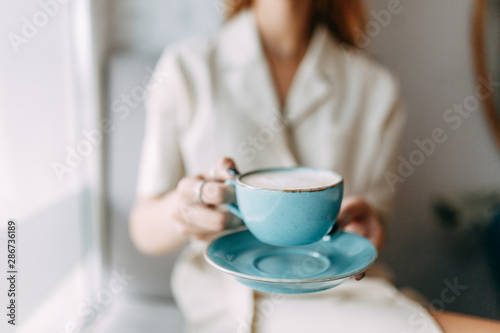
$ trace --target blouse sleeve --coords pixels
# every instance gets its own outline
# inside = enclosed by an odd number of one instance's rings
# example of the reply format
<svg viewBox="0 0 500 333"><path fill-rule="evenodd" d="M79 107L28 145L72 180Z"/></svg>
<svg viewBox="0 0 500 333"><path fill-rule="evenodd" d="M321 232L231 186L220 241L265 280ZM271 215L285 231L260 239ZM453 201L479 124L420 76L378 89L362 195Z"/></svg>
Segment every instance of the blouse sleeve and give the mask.
<svg viewBox="0 0 500 333"><path fill-rule="evenodd" d="M184 170L181 153L178 143L178 129L177 125L175 91L179 87L176 83L176 70L175 58L171 51L166 50L160 59L155 70L152 74L147 89L145 107L146 111L145 134L142 146L137 187L137 196L142 197L157 197L175 188L178 182L184 176Z"/></svg>
<svg viewBox="0 0 500 333"><path fill-rule="evenodd" d="M391 80L391 87L389 96L388 108L378 128L376 148L375 160L371 167L371 176L370 183L365 198L373 207L384 221L388 219L392 212L393 201L398 187L400 183L397 179L399 162L398 157L400 153L403 132L405 127L406 113L402 105L397 84L394 80Z"/></svg>

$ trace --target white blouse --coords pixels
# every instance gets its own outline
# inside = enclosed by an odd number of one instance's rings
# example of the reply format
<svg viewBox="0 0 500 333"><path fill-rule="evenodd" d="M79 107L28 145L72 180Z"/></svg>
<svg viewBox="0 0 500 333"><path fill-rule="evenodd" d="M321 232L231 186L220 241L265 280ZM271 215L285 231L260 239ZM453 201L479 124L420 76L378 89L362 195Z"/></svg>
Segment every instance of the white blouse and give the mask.
<svg viewBox="0 0 500 333"><path fill-rule="evenodd" d="M257 168L301 165L334 170L343 175L345 182L345 196L355 195L364 198L384 217L389 214L393 193L386 179L386 172L396 173L398 148L404 124L404 114L400 108L398 87L390 73L363 53L338 43L325 27L316 28L307 51L295 75L284 106L281 110L270 72L262 50L254 17L251 11L244 11L223 26L217 35L207 38L191 39L167 48L156 67L156 83L150 87L146 105L147 117L138 185L138 197L158 196L174 189L181 177L207 172L221 156L232 157L242 173ZM184 250L174 269L172 286L178 305L186 317L188 332L305 332L303 322L314 332L334 332L326 325L335 319L338 332L362 331L357 308L366 308L367 331L375 332L371 313L376 313L382 332L417 332L420 326L410 325L416 322L401 317L408 316L423 316L428 332L440 331L430 316L420 306L406 298L384 280L366 277L362 282L349 281L334 289L306 296L281 296L279 304L272 303L274 295L255 292L209 266L201 255L206 243L193 241ZM268 303L274 305L273 315L264 315L258 308ZM352 308L348 312L344 295L351 295ZM344 309L341 316L334 315L340 308Z"/></svg>

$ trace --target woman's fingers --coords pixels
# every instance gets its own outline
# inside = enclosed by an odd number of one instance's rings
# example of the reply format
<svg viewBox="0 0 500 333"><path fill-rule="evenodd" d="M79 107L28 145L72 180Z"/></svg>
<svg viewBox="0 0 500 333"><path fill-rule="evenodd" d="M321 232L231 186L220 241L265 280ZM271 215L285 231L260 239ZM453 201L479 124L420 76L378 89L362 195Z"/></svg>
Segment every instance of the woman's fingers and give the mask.
<svg viewBox="0 0 500 333"><path fill-rule="evenodd" d="M206 181L201 185L200 195L202 203L206 205L218 205L229 202L234 202L234 188L231 186L220 182L212 181ZM182 199L198 203L197 192L199 190L200 182L204 180L200 177L187 177L180 181L177 188Z"/></svg>
<svg viewBox="0 0 500 333"><path fill-rule="evenodd" d="M366 237L372 242L379 252L381 251L385 240L385 234L383 226L375 212L368 203L359 198L351 197L353 198L346 198L342 203L341 209L338 217L337 222L341 228L345 231L357 234ZM355 276L355 280L361 280L365 274L364 272Z"/></svg>
<svg viewBox="0 0 500 333"><path fill-rule="evenodd" d="M235 164L233 160L229 158L221 158L217 163L215 167L215 176L216 176L218 180L223 181L234 178L238 175L238 172Z"/></svg>
<svg viewBox="0 0 500 333"><path fill-rule="evenodd" d="M181 221L177 220L177 222L176 227L179 234L196 238L197 239L204 239L209 237L212 235L216 234L221 231L213 231L204 229L197 226L188 224L183 221Z"/></svg>
<svg viewBox="0 0 500 333"><path fill-rule="evenodd" d="M182 179L177 186L178 202L175 215L180 233L202 239L213 236L214 233L224 230L229 223L234 218L227 212L223 212L216 210L215 206L230 202L235 202L235 198L234 187L223 183L224 181L235 177L237 173L234 161L228 158L222 158L217 164L209 173L204 176L187 177Z"/></svg>
<svg viewBox="0 0 500 333"><path fill-rule="evenodd" d="M357 234L367 238L370 236L368 232L369 231L366 225L366 223L354 220L347 224L343 229L344 231Z"/></svg>
<svg viewBox="0 0 500 333"><path fill-rule="evenodd" d="M212 208L186 202L182 202L177 205L178 208L176 214L177 219L181 221L183 225L182 229L183 233L204 233L221 231L225 229L230 215L226 212L221 212Z"/></svg>
<svg viewBox="0 0 500 333"><path fill-rule="evenodd" d="M341 228L345 231L358 234L369 239L380 252L385 242L385 231L380 220L370 205L361 199L357 198L347 198L342 205L337 222Z"/></svg>
<svg viewBox="0 0 500 333"><path fill-rule="evenodd" d="M366 273L364 272L362 273L361 273L355 276L355 278L358 282L359 281L365 277Z"/></svg>
<svg viewBox="0 0 500 333"><path fill-rule="evenodd" d="M364 218L369 215L372 211L371 207L363 200L359 198L353 197L345 198L342 202L341 207L337 221L340 227L344 227L348 225L351 221L355 220L359 220Z"/></svg>
<svg viewBox="0 0 500 333"><path fill-rule="evenodd" d="M177 219L176 222L176 228L179 234L187 236L205 235L205 234L209 233L209 231L203 228L201 228L197 226L186 223L183 219Z"/></svg>
<svg viewBox="0 0 500 333"><path fill-rule="evenodd" d="M224 203L235 202L235 194L234 187L230 185L226 185L223 183L221 183L210 181L204 184L201 191L201 195L203 203L210 205L219 205Z"/></svg>

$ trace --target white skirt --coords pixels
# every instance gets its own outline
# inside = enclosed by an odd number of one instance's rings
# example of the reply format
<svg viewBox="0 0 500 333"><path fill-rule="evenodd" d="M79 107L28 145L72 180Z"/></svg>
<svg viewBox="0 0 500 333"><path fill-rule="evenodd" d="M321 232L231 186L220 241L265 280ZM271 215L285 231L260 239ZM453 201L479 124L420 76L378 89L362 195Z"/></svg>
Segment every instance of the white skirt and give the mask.
<svg viewBox="0 0 500 333"><path fill-rule="evenodd" d="M309 332L313 333L354 332L408 333L419 332L443 332L433 318L421 305L411 300L402 294L385 279L368 277L360 281L350 279L338 287L324 292L298 295L280 295L257 292L256 296L253 328L255 333L280 333Z"/></svg>

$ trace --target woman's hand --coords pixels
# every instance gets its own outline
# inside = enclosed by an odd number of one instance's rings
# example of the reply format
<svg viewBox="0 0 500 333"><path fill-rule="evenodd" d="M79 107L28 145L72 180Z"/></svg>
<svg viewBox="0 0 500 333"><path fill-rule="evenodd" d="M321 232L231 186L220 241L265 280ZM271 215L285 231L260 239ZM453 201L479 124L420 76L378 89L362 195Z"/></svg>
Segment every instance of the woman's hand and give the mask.
<svg viewBox="0 0 500 333"><path fill-rule="evenodd" d="M200 239L208 239L226 228L230 220L234 218L230 213L217 210L217 206L229 202L235 202L234 186L225 185L224 181L233 177L237 174L234 162L231 159L225 158L220 160L210 174L196 176L183 178L178 184L176 191L176 202L174 210L174 223L178 232L183 235Z"/></svg>
<svg viewBox="0 0 500 333"><path fill-rule="evenodd" d="M341 228L345 231L358 234L369 239L374 244L380 254L385 241L385 230L380 219L375 212L367 202L360 198L354 197L350 197L343 200L337 222ZM362 273L355 276L356 280L360 280L364 277L365 273Z"/></svg>

